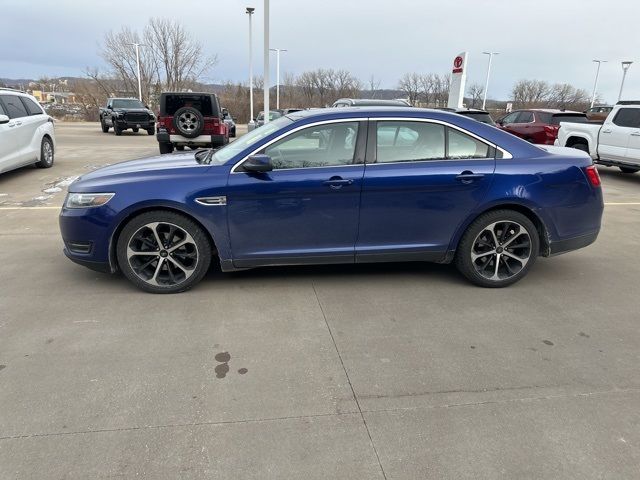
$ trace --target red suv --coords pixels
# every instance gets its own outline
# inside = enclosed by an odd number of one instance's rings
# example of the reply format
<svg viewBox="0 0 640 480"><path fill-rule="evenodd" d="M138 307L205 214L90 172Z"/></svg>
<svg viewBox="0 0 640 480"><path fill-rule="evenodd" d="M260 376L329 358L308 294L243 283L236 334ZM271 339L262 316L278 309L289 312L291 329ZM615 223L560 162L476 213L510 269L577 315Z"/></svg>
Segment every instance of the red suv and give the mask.
<svg viewBox="0 0 640 480"><path fill-rule="evenodd" d="M588 119L584 113L572 111L552 109L528 109L526 110L517 110L510 113L496 121L496 126L501 129L520 137L532 143L539 144L553 145L556 139L561 122L587 123Z"/></svg>
<svg viewBox="0 0 640 480"><path fill-rule="evenodd" d="M229 142L228 128L224 121L218 97L211 93L195 93L170 92L160 94L160 109L157 121L157 138L161 154L170 153L175 149L183 151L186 146L193 149L222 146Z"/></svg>

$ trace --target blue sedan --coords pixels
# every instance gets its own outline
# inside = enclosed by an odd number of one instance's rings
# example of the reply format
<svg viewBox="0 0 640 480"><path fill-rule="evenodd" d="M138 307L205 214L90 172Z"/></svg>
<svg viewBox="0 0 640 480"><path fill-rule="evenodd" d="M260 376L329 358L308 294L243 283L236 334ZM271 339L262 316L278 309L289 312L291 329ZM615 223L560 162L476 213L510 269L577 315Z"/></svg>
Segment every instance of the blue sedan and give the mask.
<svg viewBox="0 0 640 480"><path fill-rule="evenodd" d="M467 279L483 287L504 287L524 277L539 256L551 256L593 244L600 230L603 205L600 178L588 155L572 149L545 150L492 127L449 112L402 107L333 109L296 112L266 124L217 151L210 150L124 162L86 174L71 185L59 218L66 255L76 263L104 272L122 271L131 282L149 293L183 292L201 280L217 256L223 272L275 265L418 261L453 263Z"/></svg>

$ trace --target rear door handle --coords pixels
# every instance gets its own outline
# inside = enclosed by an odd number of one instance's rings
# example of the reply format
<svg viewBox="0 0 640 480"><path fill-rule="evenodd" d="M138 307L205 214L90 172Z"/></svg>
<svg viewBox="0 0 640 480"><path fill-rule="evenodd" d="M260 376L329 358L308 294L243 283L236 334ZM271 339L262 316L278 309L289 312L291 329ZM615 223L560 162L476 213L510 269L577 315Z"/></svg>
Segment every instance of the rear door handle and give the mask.
<svg viewBox="0 0 640 480"><path fill-rule="evenodd" d="M22 125L22 121L16 121L16 125L21 126Z"/></svg>
<svg viewBox="0 0 640 480"><path fill-rule="evenodd" d="M467 184L471 183L476 180L478 180L484 177L486 175L482 174L476 174L472 172L468 171L466 171L456 176L456 179L460 181L465 184Z"/></svg>
<svg viewBox="0 0 640 480"><path fill-rule="evenodd" d="M332 188L333 189L339 189L343 186L354 184L352 179L344 179L340 177L332 177L332 178L323 182L323 184L328 186Z"/></svg>

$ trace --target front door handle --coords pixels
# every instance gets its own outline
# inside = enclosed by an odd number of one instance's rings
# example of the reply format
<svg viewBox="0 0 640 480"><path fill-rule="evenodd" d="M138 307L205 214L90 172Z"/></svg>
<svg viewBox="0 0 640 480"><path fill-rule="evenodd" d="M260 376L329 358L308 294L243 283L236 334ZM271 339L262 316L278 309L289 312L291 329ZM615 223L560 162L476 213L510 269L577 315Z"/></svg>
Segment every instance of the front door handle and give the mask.
<svg viewBox="0 0 640 480"><path fill-rule="evenodd" d="M465 171L460 174L456 176L456 179L460 181L464 184L468 184L480 179L484 177L486 175L479 173L481 174L476 174L470 171Z"/></svg>
<svg viewBox="0 0 640 480"><path fill-rule="evenodd" d="M601 131L603 132L601 133L610 133L613 131L610 129L606 129Z"/></svg>
<svg viewBox="0 0 640 480"><path fill-rule="evenodd" d="M328 180L324 181L323 184L328 186L332 188L333 189L339 189L343 186L354 184L352 179L343 179L342 177L336 176L337 177L333 177Z"/></svg>
<svg viewBox="0 0 640 480"><path fill-rule="evenodd" d="M635 131L637 132L633 132L632 131L631 136L640 136L640 131Z"/></svg>

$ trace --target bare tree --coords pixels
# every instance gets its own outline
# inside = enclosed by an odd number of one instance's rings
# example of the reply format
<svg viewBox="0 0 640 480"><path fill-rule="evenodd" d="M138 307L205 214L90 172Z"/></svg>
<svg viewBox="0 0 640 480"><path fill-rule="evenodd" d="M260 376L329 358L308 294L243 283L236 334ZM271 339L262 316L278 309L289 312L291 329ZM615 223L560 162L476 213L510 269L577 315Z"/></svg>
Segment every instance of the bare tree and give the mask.
<svg viewBox="0 0 640 480"><path fill-rule="evenodd" d="M471 104L471 108L476 108L476 104L481 107L481 102L483 97L484 91L484 87L477 83L473 83L469 88L467 93L471 98L472 103Z"/></svg>
<svg viewBox="0 0 640 480"><path fill-rule="evenodd" d="M406 73L400 78L398 85L398 89L402 91L408 98L408 100L411 105L415 105L417 103L421 90L420 81L421 83L420 75L416 73Z"/></svg>

